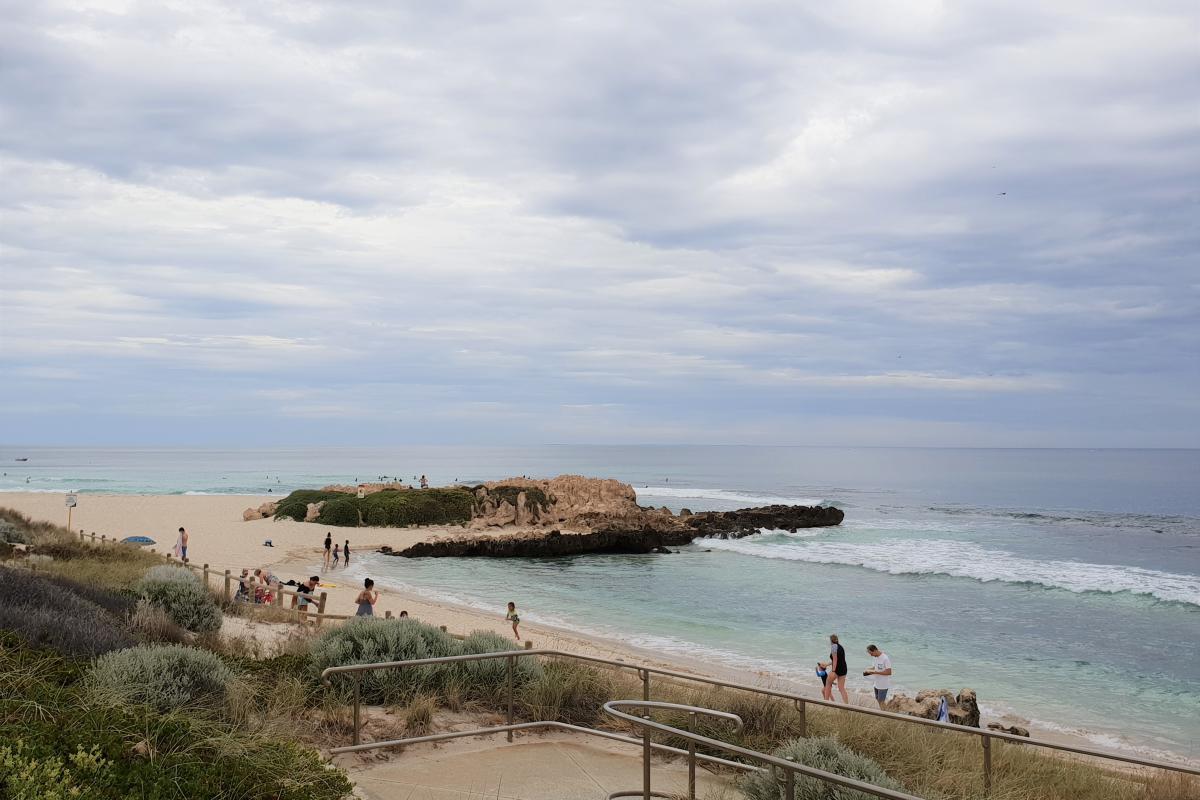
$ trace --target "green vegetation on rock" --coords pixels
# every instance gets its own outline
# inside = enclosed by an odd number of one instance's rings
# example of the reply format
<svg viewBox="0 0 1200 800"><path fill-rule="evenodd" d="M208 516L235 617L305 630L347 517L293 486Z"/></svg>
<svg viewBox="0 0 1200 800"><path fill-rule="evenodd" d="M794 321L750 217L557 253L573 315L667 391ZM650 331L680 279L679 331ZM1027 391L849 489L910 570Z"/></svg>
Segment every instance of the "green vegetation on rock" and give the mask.
<svg viewBox="0 0 1200 800"><path fill-rule="evenodd" d="M282 500L275 514L275 518L287 518L304 521L309 503L324 502L316 522L322 525L342 527L353 527L363 524L378 527L402 527L418 525L463 524L470 521L475 498L468 490L460 488L434 488L421 490L404 490L388 489L368 494L361 499L351 493L302 490L294 491Z"/></svg>

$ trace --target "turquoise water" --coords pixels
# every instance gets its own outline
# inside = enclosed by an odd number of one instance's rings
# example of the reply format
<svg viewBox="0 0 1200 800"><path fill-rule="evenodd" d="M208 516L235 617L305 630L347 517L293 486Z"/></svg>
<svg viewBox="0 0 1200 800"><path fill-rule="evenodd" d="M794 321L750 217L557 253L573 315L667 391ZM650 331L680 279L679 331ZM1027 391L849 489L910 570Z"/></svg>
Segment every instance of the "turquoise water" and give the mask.
<svg viewBox="0 0 1200 800"><path fill-rule="evenodd" d="M852 673L866 664L865 644L878 643L894 658L897 689L972 686L986 707L1088 735L1099 745L1200 756L1200 470L1199 451L958 450L687 447L442 448L254 451L0 449L1 490L148 492L277 493L336 481L427 474L434 483L568 472L614 477L634 483L642 503L703 511L777 502L831 502L847 510L846 522L837 528L787 533L769 531L740 541L701 541L671 556L601 556L554 560L410 560L363 554L352 570L384 583L501 612L504 602L514 599L528 618L806 682L832 631L846 644ZM866 689L863 679L851 679L851 688Z"/></svg>

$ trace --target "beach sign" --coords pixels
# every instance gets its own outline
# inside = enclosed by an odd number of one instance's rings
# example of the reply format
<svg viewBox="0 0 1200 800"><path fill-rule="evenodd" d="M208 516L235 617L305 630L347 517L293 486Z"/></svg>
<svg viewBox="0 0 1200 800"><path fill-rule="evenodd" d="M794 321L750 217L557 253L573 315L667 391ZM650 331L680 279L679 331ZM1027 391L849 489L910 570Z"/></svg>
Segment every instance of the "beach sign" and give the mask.
<svg viewBox="0 0 1200 800"><path fill-rule="evenodd" d="M66 495L65 502L65 506L69 508L73 508L77 506L77 495L73 493Z"/></svg>

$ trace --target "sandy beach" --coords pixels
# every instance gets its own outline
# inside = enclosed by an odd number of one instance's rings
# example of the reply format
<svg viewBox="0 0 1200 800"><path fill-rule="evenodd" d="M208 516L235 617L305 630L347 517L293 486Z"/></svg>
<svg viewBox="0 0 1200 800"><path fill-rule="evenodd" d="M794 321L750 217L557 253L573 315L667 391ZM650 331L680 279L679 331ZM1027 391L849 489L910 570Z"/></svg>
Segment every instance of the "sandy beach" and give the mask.
<svg viewBox="0 0 1200 800"><path fill-rule="evenodd" d="M147 535L156 541L158 552L170 551L181 525L190 533L190 563L206 564L219 573L227 569L237 576L243 568L268 567L284 580L304 578L320 563L326 527L287 520L242 520L242 512L274 497L237 495L83 495L72 515L72 530L119 538L132 535ZM522 638L537 646L638 663L819 697L818 687L786 680L769 672L750 672L673 653L668 656L617 641L547 626L521 622ZM508 636L512 634L500 607L495 614L384 588L375 613L408 611L411 616L459 634L484 629ZM400 528L333 528L335 541L350 540L352 552L367 553L386 545L397 548L438 537L462 535L462 528ZM66 525L67 517L62 493L5 493L0 496L0 506L12 507L30 516ZM321 575L328 595L327 611L332 614L353 614L357 583L339 581L337 571ZM983 723L994 721L1027 727L1035 737L1085 747L1096 745L1085 738L1037 727L1021 716L984 717ZM851 692L851 703L867 706L874 704L865 692Z"/></svg>

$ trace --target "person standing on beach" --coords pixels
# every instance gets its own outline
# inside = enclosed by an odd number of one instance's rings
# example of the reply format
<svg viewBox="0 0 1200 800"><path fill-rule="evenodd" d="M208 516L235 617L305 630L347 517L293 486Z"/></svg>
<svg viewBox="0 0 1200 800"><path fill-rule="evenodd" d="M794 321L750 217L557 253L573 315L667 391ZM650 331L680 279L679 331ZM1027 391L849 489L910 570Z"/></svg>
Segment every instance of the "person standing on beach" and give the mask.
<svg viewBox="0 0 1200 800"><path fill-rule="evenodd" d="M299 610L302 614L306 614L308 609L309 604L313 602L313 594L315 589L318 585L320 580L319 576L312 576L305 582L301 583L296 586L296 593L293 597L293 607L298 606Z"/></svg>
<svg viewBox="0 0 1200 800"><path fill-rule="evenodd" d="M420 489L428 489L428 484L427 479L425 475L421 475L420 480Z"/></svg>
<svg viewBox="0 0 1200 800"><path fill-rule="evenodd" d="M338 565L340 557L340 545L334 543L332 554L332 567L336 568Z"/></svg>
<svg viewBox="0 0 1200 800"><path fill-rule="evenodd" d="M373 608L378 599L378 592L373 591L374 583L373 579L367 578L364 582L364 589L360 592L356 598L357 607L356 616L374 616L373 612Z"/></svg>
<svg viewBox="0 0 1200 800"><path fill-rule="evenodd" d="M831 646L830 653L830 662L823 695L824 699L833 701L833 688L836 683L843 703L849 704L848 695L845 687L845 683L848 670L846 662L845 651L836 634L831 634L829 638Z"/></svg>
<svg viewBox="0 0 1200 800"><path fill-rule="evenodd" d="M323 563L325 568L328 569L330 564L332 543L331 532L327 532L324 542L324 558Z"/></svg>
<svg viewBox="0 0 1200 800"><path fill-rule="evenodd" d="M517 641L520 641L520 636L518 628L520 622L520 618L517 612L515 603L510 601L507 605L507 609L506 620L511 622L514 635Z"/></svg>
<svg viewBox="0 0 1200 800"><path fill-rule="evenodd" d="M864 671L863 675L871 677L873 682L875 698L881 710L891 687L892 663L890 657L875 645L870 643L867 648L868 653L873 659L873 669Z"/></svg>
<svg viewBox="0 0 1200 800"><path fill-rule="evenodd" d="M176 554L182 561L187 562L188 558L187 554L189 541L189 536L184 527L178 528L178 537L176 547L175 545Z"/></svg>
<svg viewBox="0 0 1200 800"><path fill-rule="evenodd" d="M343 560L344 566L348 566L350 562L350 548L348 538L345 542L343 549Z"/></svg>

